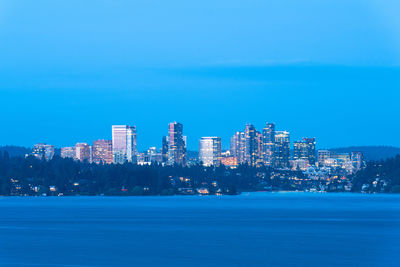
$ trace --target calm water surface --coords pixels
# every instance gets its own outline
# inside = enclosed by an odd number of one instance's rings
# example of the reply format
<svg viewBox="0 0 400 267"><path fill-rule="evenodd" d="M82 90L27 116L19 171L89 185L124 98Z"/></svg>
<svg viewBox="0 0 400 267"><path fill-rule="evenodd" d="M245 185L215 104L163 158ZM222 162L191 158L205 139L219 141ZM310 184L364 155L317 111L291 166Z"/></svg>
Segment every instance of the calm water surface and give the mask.
<svg viewBox="0 0 400 267"><path fill-rule="evenodd" d="M172 266L400 266L400 196L392 195L324 194L291 193L254 193L237 196L112 197L0 197L0 266Z"/></svg>

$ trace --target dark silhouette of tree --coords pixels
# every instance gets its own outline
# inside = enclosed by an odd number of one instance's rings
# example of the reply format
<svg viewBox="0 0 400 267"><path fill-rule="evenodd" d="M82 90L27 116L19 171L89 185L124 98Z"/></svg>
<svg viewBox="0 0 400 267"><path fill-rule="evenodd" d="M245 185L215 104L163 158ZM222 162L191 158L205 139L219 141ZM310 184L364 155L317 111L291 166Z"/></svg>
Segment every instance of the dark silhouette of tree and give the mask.
<svg viewBox="0 0 400 267"><path fill-rule="evenodd" d="M227 168L223 166L213 167L205 167L199 164L190 167L174 166L164 166L156 164L142 166L130 163L120 164L91 164L87 162L79 162L72 159L56 156L50 161L40 160L32 156L24 157L10 157L6 151L0 153L0 195L119 195L123 196L138 195L157 195L190 194L201 188L206 188L210 194L235 194L245 191L284 190L304 190L308 188L319 186L319 181L312 181L303 175L302 171L276 170L263 166L257 168L246 165L241 165L234 169ZM400 185L400 156L395 158L377 162L370 162L365 169L356 174L353 180L353 191L360 191L365 183L373 184L377 175L387 182L388 186L380 185L373 187L376 192L381 192L383 187L385 192L399 191L396 185ZM328 189L334 191L341 191L336 184L332 183Z"/></svg>
<svg viewBox="0 0 400 267"><path fill-rule="evenodd" d="M365 168L354 175L353 180L353 186L352 190L355 192L364 191L373 193L374 192L384 192L399 193L400 183L400 154L395 157L384 160L368 162L366 168Z"/></svg>

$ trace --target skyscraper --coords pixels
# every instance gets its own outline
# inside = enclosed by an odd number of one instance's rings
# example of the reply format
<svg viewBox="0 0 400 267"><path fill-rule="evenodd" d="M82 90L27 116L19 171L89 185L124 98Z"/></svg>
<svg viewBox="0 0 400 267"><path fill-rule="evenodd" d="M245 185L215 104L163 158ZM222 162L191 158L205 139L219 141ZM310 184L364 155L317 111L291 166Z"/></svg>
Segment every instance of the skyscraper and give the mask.
<svg viewBox="0 0 400 267"><path fill-rule="evenodd" d="M263 134L261 132L257 131L256 134L256 138L257 150L256 163L255 161L256 166L260 166L263 165Z"/></svg>
<svg viewBox="0 0 400 267"><path fill-rule="evenodd" d="M183 135L183 125L177 122L173 122L168 124L168 164L171 165L176 165L174 164L185 166L186 164L186 139Z"/></svg>
<svg viewBox="0 0 400 267"><path fill-rule="evenodd" d="M273 123L266 123L266 125L263 130L263 161L266 166L273 166L274 164L275 141L275 124Z"/></svg>
<svg viewBox="0 0 400 267"><path fill-rule="evenodd" d="M290 136L289 132L285 131L276 131L275 136L275 153L274 151L275 157L275 164L274 162L275 167L280 168L285 168L289 167L290 151Z"/></svg>
<svg viewBox="0 0 400 267"><path fill-rule="evenodd" d="M169 136L163 136L162 140L161 155L161 162L163 163L167 163L168 161L168 150L169 140Z"/></svg>
<svg viewBox="0 0 400 267"><path fill-rule="evenodd" d="M232 136L231 141L231 146L230 150L232 156L236 157L239 164L247 164L253 166L257 166L262 164L263 138L262 134L256 130L256 128L251 124L247 124L245 128L244 132L237 132Z"/></svg>
<svg viewBox="0 0 400 267"><path fill-rule="evenodd" d="M199 146L199 158L200 162L202 162L204 166L217 166L220 164L221 156L221 138L219 137L203 137L200 139Z"/></svg>
<svg viewBox="0 0 400 267"><path fill-rule="evenodd" d="M316 158L315 151L315 138L304 138L300 141L294 142L294 154L293 156L294 160L302 159L303 160L307 160L310 165L314 165L316 161L315 158Z"/></svg>
<svg viewBox="0 0 400 267"><path fill-rule="evenodd" d="M90 162L91 158L91 149L88 143L77 143L75 146L75 159L81 161L81 162L86 161Z"/></svg>
<svg viewBox="0 0 400 267"><path fill-rule="evenodd" d="M107 140L99 139L101 140L96 140L93 142L92 151L92 158L94 163L98 164L102 163L109 164L113 163L113 157L112 142L111 140Z"/></svg>
<svg viewBox="0 0 400 267"><path fill-rule="evenodd" d="M121 164L127 161L130 162L136 162L137 150L137 135L135 126L121 125L112 125L112 140L113 158L113 162Z"/></svg>
<svg viewBox="0 0 400 267"><path fill-rule="evenodd" d="M231 155L237 159L237 163L239 164L243 164L245 161L245 136L243 132L236 132L232 137L231 139L230 148Z"/></svg>
<svg viewBox="0 0 400 267"><path fill-rule="evenodd" d="M293 159L296 160L300 159L307 160L308 160L308 153L307 144L302 141L295 141L293 145L294 150L293 153Z"/></svg>
<svg viewBox="0 0 400 267"><path fill-rule="evenodd" d="M245 133L244 131L245 137L245 162L249 165L254 166L257 164L259 156L259 135L255 127L251 124L247 124L245 128Z"/></svg>
<svg viewBox="0 0 400 267"><path fill-rule="evenodd" d="M315 138L303 138L303 142L307 144L308 157L309 163L309 164L314 165L315 165L316 161L316 142Z"/></svg>

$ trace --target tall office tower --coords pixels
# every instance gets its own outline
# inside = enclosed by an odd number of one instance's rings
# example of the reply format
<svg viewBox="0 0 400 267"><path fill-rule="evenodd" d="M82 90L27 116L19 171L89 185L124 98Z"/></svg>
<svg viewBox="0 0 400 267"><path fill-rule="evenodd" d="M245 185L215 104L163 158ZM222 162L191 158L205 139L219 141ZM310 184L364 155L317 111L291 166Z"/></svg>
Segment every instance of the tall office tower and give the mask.
<svg viewBox="0 0 400 267"><path fill-rule="evenodd" d="M220 164L221 156L221 138L219 137L203 137L200 139L199 146L199 159L201 163L205 166L217 166Z"/></svg>
<svg viewBox="0 0 400 267"><path fill-rule="evenodd" d="M61 150L61 157L64 158L73 158L74 160L75 156L75 147L62 147Z"/></svg>
<svg viewBox="0 0 400 267"><path fill-rule="evenodd" d="M316 142L315 138L303 138L303 140L302 140L307 146L308 160L310 165L315 165L316 161Z"/></svg>
<svg viewBox="0 0 400 267"><path fill-rule="evenodd" d="M351 155L351 159L353 167L354 172L356 172L360 170L363 166L364 162L364 159L363 152L352 152Z"/></svg>
<svg viewBox="0 0 400 267"><path fill-rule="evenodd" d="M239 164L243 164L245 161L245 136L244 132L237 132L232 136L231 140L230 149L231 155L237 159L237 163Z"/></svg>
<svg viewBox="0 0 400 267"><path fill-rule="evenodd" d="M302 141L295 141L293 145L294 150L293 153L293 159L296 160L300 159L304 160L308 160L308 149L307 144Z"/></svg>
<svg viewBox="0 0 400 267"><path fill-rule="evenodd" d="M257 164L259 152L258 151L258 144L257 140L259 135L258 134L255 127L251 124L247 124L245 128L245 133L244 131L245 137L245 162L249 165L254 166Z"/></svg>
<svg viewBox="0 0 400 267"><path fill-rule="evenodd" d="M263 135L262 133L257 131L256 134L257 152L257 154L256 165L259 166L263 165Z"/></svg>
<svg viewBox="0 0 400 267"><path fill-rule="evenodd" d="M186 164L186 139L183 135L183 126L181 123L173 122L168 124L168 135L169 139L168 146L168 164L171 165L177 164L178 165L185 166Z"/></svg>
<svg viewBox="0 0 400 267"><path fill-rule="evenodd" d="M314 165L315 163L315 138L304 138L300 141L294 142L294 152L293 159L296 160L300 159L303 160L307 160L310 165Z"/></svg>
<svg viewBox="0 0 400 267"><path fill-rule="evenodd" d="M275 163L274 165L278 168L285 168L289 167L290 151L290 136L289 132L285 131L276 131L275 136Z"/></svg>
<svg viewBox="0 0 400 267"><path fill-rule="evenodd" d="M53 145L49 145L44 143L40 143L33 146L32 155L39 159L51 160L54 156L55 152L54 147Z"/></svg>
<svg viewBox="0 0 400 267"><path fill-rule="evenodd" d="M161 159L162 163L167 163L168 161L168 152L169 140L169 136L163 136L162 141L161 155Z"/></svg>
<svg viewBox="0 0 400 267"><path fill-rule="evenodd" d="M81 161L81 162L86 161L90 162L91 158L91 149L88 143L76 143L75 148L75 159Z"/></svg>
<svg viewBox="0 0 400 267"><path fill-rule="evenodd" d="M121 125L112 125L112 138L113 160L114 163L122 164L126 162L137 162L137 135L135 126Z"/></svg>
<svg viewBox="0 0 400 267"><path fill-rule="evenodd" d="M187 151L187 136L183 136L184 147L185 155L185 164L187 164L187 153L186 155Z"/></svg>
<svg viewBox="0 0 400 267"><path fill-rule="evenodd" d="M327 159L330 158L331 158L332 154L331 151L327 150L318 150L317 155L318 153L318 166L321 167L319 166L324 166Z"/></svg>
<svg viewBox="0 0 400 267"><path fill-rule="evenodd" d="M113 157L112 142L111 140L107 140L99 139L101 140L96 140L93 142L92 151L92 161L97 164L109 164L113 163Z"/></svg>
<svg viewBox="0 0 400 267"><path fill-rule="evenodd" d="M266 125L263 130L263 159L264 165L269 166L273 166L274 164L275 141L275 124L273 123L266 123Z"/></svg>

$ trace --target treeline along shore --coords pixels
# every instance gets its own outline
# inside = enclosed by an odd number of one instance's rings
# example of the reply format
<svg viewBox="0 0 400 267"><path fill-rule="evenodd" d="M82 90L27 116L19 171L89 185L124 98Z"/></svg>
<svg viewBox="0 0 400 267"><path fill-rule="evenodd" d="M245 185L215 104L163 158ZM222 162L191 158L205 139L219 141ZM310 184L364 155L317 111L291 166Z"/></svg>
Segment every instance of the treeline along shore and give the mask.
<svg viewBox="0 0 400 267"><path fill-rule="evenodd" d="M329 179L310 179L301 171L272 169L268 167L252 167L245 165L241 165L234 169L222 166L216 167L205 167L200 164L186 167L178 166L162 166L158 164L140 165L130 163L120 164L93 164L66 159L56 156L51 160L47 161L38 159L32 156L22 157L10 157L7 151L0 152L0 195L7 196L40 196L115 195L127 196L136 195L216 194L228 194L233 195L248 191L301 191L334 192L400 193L400 156L379 161L370 161L364 169L349 177L336 176Z"/></svg>

